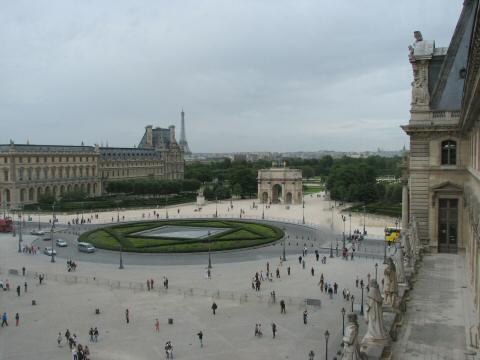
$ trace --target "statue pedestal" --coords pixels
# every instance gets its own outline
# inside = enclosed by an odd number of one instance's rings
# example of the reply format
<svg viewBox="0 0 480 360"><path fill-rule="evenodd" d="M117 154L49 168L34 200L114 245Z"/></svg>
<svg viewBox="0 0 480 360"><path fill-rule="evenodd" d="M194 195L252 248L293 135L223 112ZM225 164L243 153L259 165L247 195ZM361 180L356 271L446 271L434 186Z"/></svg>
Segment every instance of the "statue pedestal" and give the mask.
<svg viewBox="0 0 480 360"><path fill-rule="evenodd" d="M200 207L205 205L205 197L202 195L198 195L196 201L197 206L199 206Z"/></svg>

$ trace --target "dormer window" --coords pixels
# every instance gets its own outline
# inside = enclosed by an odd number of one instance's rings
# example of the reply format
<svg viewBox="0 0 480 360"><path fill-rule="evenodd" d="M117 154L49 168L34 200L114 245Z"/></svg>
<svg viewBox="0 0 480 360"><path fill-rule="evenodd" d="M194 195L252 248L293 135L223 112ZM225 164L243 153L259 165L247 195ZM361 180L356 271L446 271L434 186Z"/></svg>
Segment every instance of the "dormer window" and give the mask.
<svg viewBox="0 0 480 360"><path fill-rule="evenodd" d="M451 140L446 140L441 143L441 164L444 165L456 165L456 142Z"/></svg>

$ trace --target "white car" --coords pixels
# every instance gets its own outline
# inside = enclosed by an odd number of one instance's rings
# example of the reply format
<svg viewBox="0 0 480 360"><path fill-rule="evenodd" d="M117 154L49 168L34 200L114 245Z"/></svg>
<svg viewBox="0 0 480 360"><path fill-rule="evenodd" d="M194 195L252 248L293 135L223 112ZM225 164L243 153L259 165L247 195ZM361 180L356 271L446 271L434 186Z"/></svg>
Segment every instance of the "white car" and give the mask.
<svg viewBox="0 0 480 360"><path fill-rule="evenodd" d="M45 232L42 230L32 230L30 234L33 235L39 236L44 235L45 235Z"/></svg>
<svg viewBox="0 0 480 360"><path fill-rule="evenodd" d="M44 252L45 255L52 256L52 252L54 256L55 254L56 256L56 251L50 247L46 247L43 252Z"/></svg>
<svg viewBox="0 0 480 360"><path fill-rule="evenodd" d="M55 244L56 242L56 246L61 247L67 247L67 242L65 240L61 239L56 239Z"/></svg>

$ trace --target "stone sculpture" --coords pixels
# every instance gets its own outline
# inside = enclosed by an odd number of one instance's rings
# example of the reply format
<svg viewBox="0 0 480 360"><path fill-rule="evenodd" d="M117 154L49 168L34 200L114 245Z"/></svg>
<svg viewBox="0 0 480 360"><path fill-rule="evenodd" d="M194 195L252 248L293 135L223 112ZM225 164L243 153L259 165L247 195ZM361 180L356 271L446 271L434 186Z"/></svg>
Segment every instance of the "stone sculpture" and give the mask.
<svg viewBox="0 0 480 360"><path fill-rule="evenodd" d="M389 342L389 338L384 326L383 319L383 315L382 306L383 300L379 288L378 284L375 280L371 280L370 290L367 295L368 299L367 307L366 312L366 321L368 325L367 331L362 341L363 342L370 342L385 343Z"/></svg>
<svg viewBox="0 0 480 360"><path fill-rule="evenodd" d="M396 306L396 302L398 295L398 285L397 281L396 268L394 262L390 256L387 260L387 266L384 271L385 279L384 293L385 297L385 304L394 307Z"/></svg>
<svg viewBox="0 0 480 360"><path fill-rule="evenodd" d="M366 360L367 358L364 353L360 353L360 346L358 340L358 332L359 326L357 320L357 316L354 312L347 315L348 323L345 329L345 334L343 340L344 347L343 349L342 360Z"/></svg>
<svg viewBox="0 0 480 360"><path fill-rule="evenodd" d="M400 242L397 252L397 254L396 265L398 270L397 275L397 279L398 283L405 283L406 281L405 273L404 268L404 257L403 248Z"/></svg>

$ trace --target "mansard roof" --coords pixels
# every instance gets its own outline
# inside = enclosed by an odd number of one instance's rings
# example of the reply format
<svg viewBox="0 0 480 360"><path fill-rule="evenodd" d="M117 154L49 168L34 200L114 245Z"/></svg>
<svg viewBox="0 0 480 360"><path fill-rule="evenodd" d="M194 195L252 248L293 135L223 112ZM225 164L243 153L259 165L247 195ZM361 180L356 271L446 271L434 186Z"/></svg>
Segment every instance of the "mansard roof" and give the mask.
<svg viewBox="0 0 480 360"><path fill-rule="evenodd" d="M445 56L439 54L438 60L442 60L440 68L438 63L435 67L435 54L432 60L432 66L429 72L430 79L431 95L432 93L430 104L432 110L460 110L462 101L470 42L476 11L478 0L465 0L463 9L453 35L449 46Z"/></svg>

